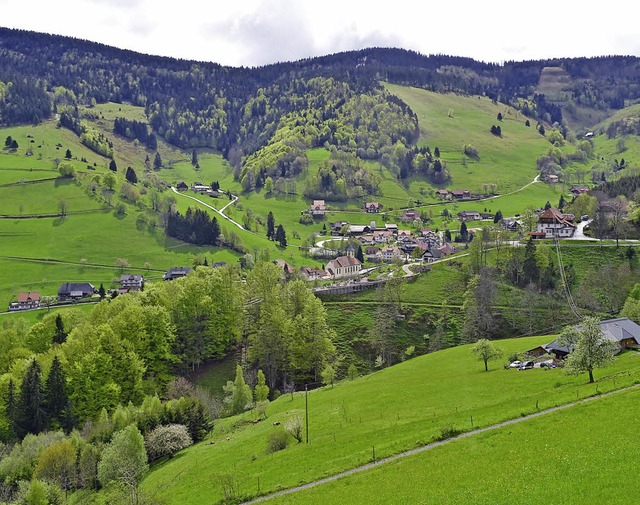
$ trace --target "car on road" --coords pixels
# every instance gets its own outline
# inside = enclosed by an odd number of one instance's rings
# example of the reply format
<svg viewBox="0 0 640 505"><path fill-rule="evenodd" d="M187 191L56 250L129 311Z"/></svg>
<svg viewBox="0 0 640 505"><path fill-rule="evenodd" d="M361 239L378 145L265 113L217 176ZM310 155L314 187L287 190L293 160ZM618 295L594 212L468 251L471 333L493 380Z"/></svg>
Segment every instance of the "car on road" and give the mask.
<svg viewBox="0 0 640 505"><path fill-rule="evenodd" d="M525 361L518 367L518 370L534 369L534 362L532 361Z"/></svg>

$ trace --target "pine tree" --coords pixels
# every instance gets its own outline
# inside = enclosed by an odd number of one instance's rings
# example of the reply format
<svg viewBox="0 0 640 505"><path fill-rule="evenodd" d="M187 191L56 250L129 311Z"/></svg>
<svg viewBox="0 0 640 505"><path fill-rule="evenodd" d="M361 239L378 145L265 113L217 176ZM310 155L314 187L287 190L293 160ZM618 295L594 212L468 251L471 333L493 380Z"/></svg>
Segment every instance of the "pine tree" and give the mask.
<svg viewBox="0 0 640 505"><path fill-rule="evenodd" d="M99 288L98 291L99 296L102 301L105 298L106 294L105 287L104 289L103 283L101 283Z"/></svg>
<svg viewBox="0 0 640 505"><path fill-rule="evenodd" d="M110 163L109 164L109 169L114 172L118 171L117 170L117 165L114 159L111 159Z"/></svg>
<svg viewBox="0 0 640 505"><path fill-rule="evenodd" d="M277 241L281 247L286 247L287 245L286 233L283 226L279 224L276 231L275 236L275 241Z"/></svg>
<svg viewBox="0 0 640 505"><path fill-rule="evenodd" d="M60 344L64 343L67 337L67 333L65 330L61 315L57 313L55 323L56 328L55 329L53 339L53 343Z"/></svg>
<svg viewBox="0 0 640 505"><path fill-rule="evenodd" d="M138 180L136 173L132 167L128 167L126 171L126 180L132 184L137 184Z"/></svg>
<svg viewBox="0 0 640 505"><path fill-rule="evenodd" d="M195 149L192 151L192 155L191 164L195 167L199 165L198 160L198 158L196 150Z"/></svg>
<svg viewBox="0 0 640 505"><path fill-rule="evenodd" d="M70 408L70 403L66 388L66 377L58 356L56 355L52 363L50 371L45 384L45 401L48 418L52 421L57 422L57 425L69 429L71 426L65 426L70 418L70 413L66 411Z"/></svg>
<svg viewBox="0 0 640 505"><path fill-rule="evenodd" d="M156 152L154 160L154 168L156 169L160 169L163 165L162 159L160 153L158 152Z"/></svg>
<svg viewBox="0 0 640 505"><path fill-rule="evenodd" d="M28 369L22 384L18 406L17 425L18 436L22 437L28 433L37 434L43 431L47 426L47 419L45 405L45 398L44 391L41 380L41 368L37 361L33 359Z"/></svg>
<svg viewBox="0 0 640 505"><path fill-rule="evenodd" d="M363 253L362 248L359 244L355 255L355 257L362 263L364 263L364 257Z"/></svg>
<svg viewBox="0 0 640 505"><path fill-rule="evenodd" d="M266 235L268 239L273 240L275 239L275 222L274 217L272 212L271 211L268 213L267 220L266 231Z"/></svg>

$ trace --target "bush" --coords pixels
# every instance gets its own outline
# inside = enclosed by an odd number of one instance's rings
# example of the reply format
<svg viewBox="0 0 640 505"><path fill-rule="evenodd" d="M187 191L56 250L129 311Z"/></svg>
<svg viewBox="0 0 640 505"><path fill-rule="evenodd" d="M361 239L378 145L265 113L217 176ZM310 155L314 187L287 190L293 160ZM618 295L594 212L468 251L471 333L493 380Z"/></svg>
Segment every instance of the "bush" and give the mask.
<svg viewBox="0 0 640 505"><path fill-rule="evenodd" d="M160 425L145 436L145 446L148 456L151 461L167 456L171 457L175 453L189 446L193 443L190 435L186 426L179 424L173 424L169 425Z"/></svg>
<svg viewBox="0 0 640 505"><path fill-rule="evenodd" d="M267 448L267 453L273 453L282 450L286 448L288 443L287 432L282 429L278 429L270 434L268 439Z"/></svg>
<svg viewBox="0 0 640 505"><path fill-rule="evenodd" d="M286 432L293 436L298 442L298 443L302 442L303 425L301 416L294 416L286 421L284 427Z"/></svg>

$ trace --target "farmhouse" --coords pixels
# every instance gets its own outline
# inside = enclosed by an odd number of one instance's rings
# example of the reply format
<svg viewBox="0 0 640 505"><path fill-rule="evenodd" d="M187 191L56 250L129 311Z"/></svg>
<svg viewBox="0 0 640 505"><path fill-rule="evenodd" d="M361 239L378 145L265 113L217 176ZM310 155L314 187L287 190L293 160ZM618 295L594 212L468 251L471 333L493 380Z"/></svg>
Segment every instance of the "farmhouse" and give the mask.
<svg viewBox="0 0 640 505"><path fill-rule="evenodd" d="M71 283L67 282L60 286L58 290L58 299L61 301L72 300L76 300L92 296L94 294L95 290L94 286L89 283Z"/></svg>
<svg viewBox="0 0 640 505"><path fill-rule="evenodd" d="M574 223L574 215L570 214L564 214L555 208L551 207L543 212L539 217L536 232L545 234L545 238L565 238L572 237L575 231L576 227Z"/></svg>
<svg viewBox="0 0 640 505"><path fill-rule="evenodd" d="M142 275L136 274L122 274L120 280L120 288L118 291L119 294L123 294L132 291L138 291L142 289L143 285L143 279Z"/></svg>
<svg viewBox="0 0 640 505"><path fill-rule="evenodd" d="M435 192L436 196L442 199L450 199L450 194L448 190L444 189L440 189Z"/></svg>
<svg viewBox="0 0 640 505"><path fill-rule="evenodd" d="M366 247L364 251L364 256L368 259L366 260L375 261L373 262L382 260L381 251L378 247L371 246L367 247Z"/></svg>
<svg viewBox="0 0 640 505"><path fill-rule="evenodd" d="M403 252L396 246L384 246L381 252L382 260L388 263L395 261L393 260L403 261L405 260L405 256Z"/></svg>
<svg viewBox="0 0 640 505"><path fill-rule="evenodd" d="M34 309L40 307L41 296L39 292L24 292L18 294L17 301L10 303L9 308L10 311L23 310Z"/></svg>
<svg viewBox="0 0 640 505"><path fill-rule="evenodd" d="M479 212L475 211L461 211L457 213L459 221L464 221L481 220L482 218Z"/></svg>
<svg viewBox="0 0 640 505"><path fill-rule="evenodd" d="M382 205L378 202L367 202L364 204L364 208L365 212L370 213L378 213L382 207Z"/></svg>
<svg viewBox="0 0 640 505"><path fill-rule="evenodd" d="M465 190L452 190L451 193L452 197L456 199L469 199L471 198L471 194L469 190L463 189Z"/></svg>
<svg viewBox="0 0 640 505"><path fill-rule="evenodd" d="M355 235L360 235L371 232L371 229L369 225L349 225L348 230L348 234L352 236Z"/></svg>
<svg viewBox="0 0 640 505"><path fill-rule="evenodd" d="M186 191L188 190L188 186L183 180L176 185L178 191Z"/></svg>
<svg viewBox="0 0 640 505"><path fill-rule="evenodd" d="M178 267L168 270L163 276L163 281L170 281L181 277L185 277L191 271L191 267Z"/></svg>
<svg viewBox="0 0 640 505"><path fill-rule="evenodd" d="M589 187L585 186L573 186L570 190L571 193L576 197L582 194L588 193L589 191Z"/></svg>
<svg viewBox="0 0 640 505"><path fill-rule="evenodd" d="M294 267L286 262L285 260L281 259L277 259L273 261L274 264L281 268L285 275L285 276L289 276L293 274L294 272Z"/></svg>
<svg viewBox="0 0 640 505"><path fill-rule="evenodd" d="M206 193L212 189L208 186L198 182L194 182L191 189L195 192L200 193Z"/></svg>
<svg viewBox="0 0 640 505"><path fill-rule="evenodd" d="M640 347L640 325L639 325L627 318L615 318L617 319L604 320L599 323L605 338L618 344L618 352L624 349L634 349ZM573 348L559 345L556 339L551 342L529 350L526 354L537 357L547 354L552 354L557 358L564 358L571 353ZM576 328L580 329L579 324Z"/></svg>
<svg viewBox="0 0 640 505"><path fill-rule="evenodd" d="M353 248L347 248L347 256L341 256L331 260L327 264L325 269L330 276L334 279L357 276L361 269L361 263L356 257L355 259Z"/></svg>
<svg viewBox="0 0 640 505"><path fill-rule="evenodd" d="M326 211L326 207L325 200L314 200L312 204L309 206L308 211L312 216L324 216Z"/></svg>
<svg viewBox="0 0 640 505"><path fill-rule="evenodd" d="M399 217L400 221L404 223L408 223L420 218L420 211L418 211L413 209L409 209L404 211L402 215Z"/></svg>

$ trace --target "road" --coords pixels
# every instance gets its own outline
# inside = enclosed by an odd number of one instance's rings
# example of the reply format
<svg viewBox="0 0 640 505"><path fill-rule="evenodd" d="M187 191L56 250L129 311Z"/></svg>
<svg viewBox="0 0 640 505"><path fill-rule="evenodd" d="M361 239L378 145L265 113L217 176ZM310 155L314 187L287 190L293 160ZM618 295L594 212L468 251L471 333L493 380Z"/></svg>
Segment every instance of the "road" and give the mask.
<svg viewBox="0 0 640 505"><path fill-rule="evenodd" d="M225 214L224 215L224 210L229 206L235 203L238 199L238 197L234 195L231 195L233 199L220 210L199 199L189 195L182 193L172 186L171 188L173 192L182 197L188 198L193 200L214 211L220 215L225 219L233 224L243 231L250 231L245 229L242 225L232 219Z"/></svg>

